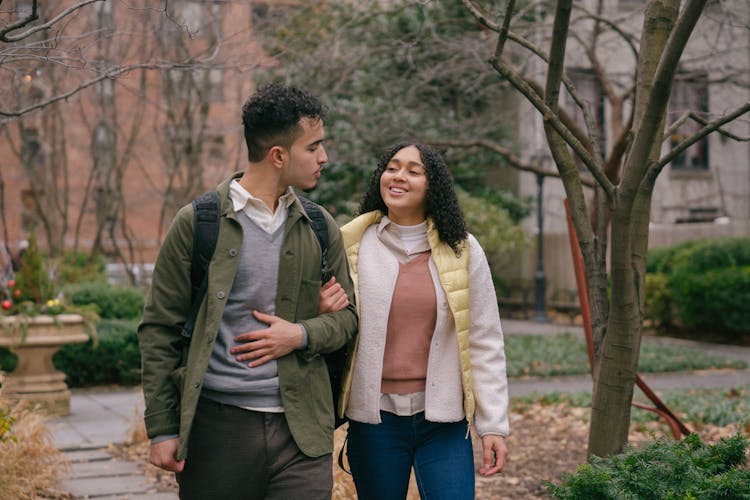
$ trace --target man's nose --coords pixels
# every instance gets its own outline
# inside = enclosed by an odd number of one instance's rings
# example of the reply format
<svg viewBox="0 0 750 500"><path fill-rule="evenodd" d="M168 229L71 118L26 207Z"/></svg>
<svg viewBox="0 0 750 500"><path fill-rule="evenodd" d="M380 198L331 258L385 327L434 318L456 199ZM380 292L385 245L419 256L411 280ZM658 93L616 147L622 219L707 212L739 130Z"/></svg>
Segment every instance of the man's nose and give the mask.
<svg viewBox="0 0 750 500"><path fill-rule="evenodd" d="M324 147L322 146L321 146L318 160L319 164L323 164L328 162L328 156L326 151Z"/></svg>

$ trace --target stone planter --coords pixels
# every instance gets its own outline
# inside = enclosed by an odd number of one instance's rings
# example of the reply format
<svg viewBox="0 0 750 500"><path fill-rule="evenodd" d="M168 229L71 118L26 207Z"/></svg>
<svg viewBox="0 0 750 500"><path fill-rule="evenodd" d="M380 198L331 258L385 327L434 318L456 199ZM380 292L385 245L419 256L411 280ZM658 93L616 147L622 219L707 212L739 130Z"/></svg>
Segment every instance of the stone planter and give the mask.
<svg viewBox="0 0 750 500"><path fill-rule="evenodd" d="M7 375L0 391L3 398L16 402L36 406L49 415L62 416L70 413L70 392L65 382L65 374L55 369L52 360L53 356L63 345L88 342L89 336L85 331L83 317L76 314L62 314L54 316L19 317L14 316L0 317L0 346L7 347L19 357L16 369Z"/></svg>

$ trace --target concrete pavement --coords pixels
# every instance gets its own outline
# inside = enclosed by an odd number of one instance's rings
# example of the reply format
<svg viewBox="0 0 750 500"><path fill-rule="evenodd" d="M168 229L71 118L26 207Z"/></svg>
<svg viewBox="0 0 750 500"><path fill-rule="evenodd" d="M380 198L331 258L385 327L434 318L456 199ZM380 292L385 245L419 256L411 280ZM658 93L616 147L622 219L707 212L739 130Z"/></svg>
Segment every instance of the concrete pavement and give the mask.
<svg viewBox="0 0 750 500"><path fill-rule="evenodd" d="M47 424L56 447L62 451L71 464L69 472L60 481L59 490L71 493L77 498L166 500L174 500L178 498L173 492L159 492L145 476L138 463L115 458L108 450L108 444L129 441L137 423L143 414L143 397L140 387L130 388L114 388L99 387L91 389L73 389L71 401L71 412L68 416L49 420Z"/></svg>
<svg viewBox="0 0 750 500"><path fill-rule="evenodd" d="M143 412L143 399L140 387L128 388L116 387L112 388L99 387L91 389L74 389L71 401L71 414L65 417L52 419L47 422L55 444L70 459L72 466L69 474L61 480L59 489L71 493L77 498L167 500L174 500L178 496L172 492L158 492L144 475L139 464L115 458L107 451L108 444L128 441ZM684 387L730 387L750 384L750 370L716 370L716 371L670 374L654 374L643 376L651 388L658 391ZM573 377L515 378L508 380L511 398L536 393L591 391L592 382L589 376ZM581 327L513 320L502 320L505 335L526 334L551 334L565 331L583 335ZM688 345L719 355L746 360L750 365L750 347L723 346L672 339L650 339L646 341Z"/></svg>

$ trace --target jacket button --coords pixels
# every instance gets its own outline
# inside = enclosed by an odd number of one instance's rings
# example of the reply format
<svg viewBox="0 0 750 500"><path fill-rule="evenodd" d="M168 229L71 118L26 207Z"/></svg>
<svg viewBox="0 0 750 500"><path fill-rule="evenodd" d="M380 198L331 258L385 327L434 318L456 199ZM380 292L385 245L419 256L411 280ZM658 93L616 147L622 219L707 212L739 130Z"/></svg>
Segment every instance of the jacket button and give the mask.
<svg viewBox="0 0 750 500"><path fill-rule="evenodd" d="M219 299L224 299L225 297L225 293L224 291L220 291L216 293L216 297Z"/></svg>
<svg viewBox="0 0 750 500"><path fill-rule="evenodd" d="M200 387L200 382L195 382L194 384L194 388L196 388L196 389Z"/></svg>
<svg viewBox="0 0 750 500"><path fill-rule="evenodd" d="M235 248L230 248L228 252L230 257L236 257L238 254L238 250Z"/></svg>

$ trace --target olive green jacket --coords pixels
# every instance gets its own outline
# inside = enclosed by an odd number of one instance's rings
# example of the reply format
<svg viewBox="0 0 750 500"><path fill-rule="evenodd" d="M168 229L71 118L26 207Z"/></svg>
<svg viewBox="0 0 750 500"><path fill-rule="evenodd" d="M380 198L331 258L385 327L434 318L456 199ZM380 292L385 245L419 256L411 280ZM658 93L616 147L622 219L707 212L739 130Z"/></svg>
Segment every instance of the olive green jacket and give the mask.
<svg viewBox="0 0 750 500"><path fill-rule="evenodd" d="M142 382L145 399L145 420L148 436L179 434L178 460L186 457L188 439L203 381L226 301L235 277L243 235L228 196L229 182L242 174L238 173L217 188L221 202L220 228L216 250L209 266L207 292L198 313L192 339L188 345L180 333L190 309L190 272L194 231L193 205L183 206L173 221L158 255L138 335L142 356ZM333 218L324 210L329 234L328 265L349 297L350 305L341 311L318 315L319 292L321 285L321 249L299 199L290 206L280 253L276 315L290 322L303 324L309 337L306 350L297 350L277 360L282 403L291 433L303 453L314 458L332 452L334 411L326 364L321 354L331 352L353 339L357 329L353 290L339 229Z"/></svg>

